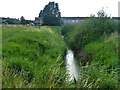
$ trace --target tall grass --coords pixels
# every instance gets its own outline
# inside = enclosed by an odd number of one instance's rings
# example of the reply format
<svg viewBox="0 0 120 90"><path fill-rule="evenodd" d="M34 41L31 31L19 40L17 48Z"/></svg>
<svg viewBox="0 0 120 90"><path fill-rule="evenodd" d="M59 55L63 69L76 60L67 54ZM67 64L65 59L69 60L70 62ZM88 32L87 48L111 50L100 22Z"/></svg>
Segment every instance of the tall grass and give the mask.
<svg viewBox="0 0 120 90"><path fill-rule="evenodd" d="M2 65L3 63L3 69L2 73L3 77L3 88L38 88L45 88L43 87L52 88L63 88L61 87L68 88L118 88L118 75L119 71L118 62L118 53L119 47L118 42L117 21L109 19L110 18L97 18L93 17L85 20L82 23L78 24L67 24L63 26L61 31L61 27L51 26L42 26L40 29L36 27L32 26L3 26L2 34L3 38L2 40L3 44L3 48L2 49L3 53L2 56L3 60ZM73 50L76 55L75 55L80 62L80 66L81 65L79 78L76 84L72 82L67 82L66 79L66 74L64 62L63 57L66 50L66 44ZM81 61L86 61L86 56L89 60L83 65ZM64 37L65 43L60 35L61 33ZM78 56L82 54L84 55L82 56Z"/></svg>
<svg viewBox="0 0 120 90"><path fill-rule="evenodd" d="M63 68L64 64L63 56L65 51L66 51L66 45L60 35L55 33L54 30L51 29L45 26L41 27L41 29L36 28L38 27L28 26L3 26L2 34L3 36L3 49L2 47L3 55L2 53L3 61L3 88L7 88L10 87L14 88L21 87L31 87L35 88L46 87L59 87L63 85L64 85L64 81L65 75L62 73L65 73Z"/></svg>
<svg viewBox="0 0 120 90"><path fill-rule="evenodd" d="M119 70L118 63L118 33L116 32L112 33L110 35L106 35L101 37L95 41L90 43L84 47L83 52L86 52L89 57L91 57L91 64L88 64L87 62L86 66L82 66L81 68L84 68L83 71L85 77L89 77L90 82L94 83L93 84L93 87L102 88L118 88L118 74Z"/></svg>
<svg viewBox="0 0 120 90"><path fill-rule="evenodd" d="M118 62L118 48L119 50L118 41L118 22L109 18L105 17L93 17L86 19L82 22L79 24L67 24L63 26L61 32L63 36L64 34L64 39L68 46L74 51L75 55L75 56L80 62L81 67L80 71L79 80L78 80L76 85L72 84L70 84L71 87L86 88L117 88L119 87L118 82L118 75L119 71ZM83 64L84 63L86 64Z"/></svg>

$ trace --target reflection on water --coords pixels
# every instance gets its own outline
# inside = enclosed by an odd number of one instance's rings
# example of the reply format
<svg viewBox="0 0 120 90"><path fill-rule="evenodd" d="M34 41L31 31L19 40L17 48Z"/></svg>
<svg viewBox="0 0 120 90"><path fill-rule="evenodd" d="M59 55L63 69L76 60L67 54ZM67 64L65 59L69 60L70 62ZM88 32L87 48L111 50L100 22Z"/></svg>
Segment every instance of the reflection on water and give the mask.
<svg viewBox="0 0 120 90"><path fill-rule="evenodd" d="M67 51L66 60L66 66L68 73L70 76L69 82L70 81L74 79L74 76L77 81L78 79L79 74L80 70L79 72L80 68L79 63L76 59L75 61L74 55L72 51L73 50L69 50Z"/></svg>

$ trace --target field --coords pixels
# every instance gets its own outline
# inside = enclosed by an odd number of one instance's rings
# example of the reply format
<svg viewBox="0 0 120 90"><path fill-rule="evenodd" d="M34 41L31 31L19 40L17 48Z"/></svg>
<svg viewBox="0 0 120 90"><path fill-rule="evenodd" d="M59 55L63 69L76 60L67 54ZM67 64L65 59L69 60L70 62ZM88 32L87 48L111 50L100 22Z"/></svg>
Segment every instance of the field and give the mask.
<svg viewBox="0 0 120 90"><path fill-rule="evenodd" d="M61 27L62 26L43 26L39 28L35 26L31 26L9 25L4 25L2 28L2 61L3 71L2 69L3 81L2 79L3 88L45 88L43 87L50 88L119 88L118 75L119 71L118 60L118 53L120 49L118 42L119 37L118 30L118 23L116 20L112 20L107 18L100 19L102 18L91 18L83 21L82 23L78 24L67 24ZM75 55L75 57L80 63L80 74L77 83L71 82L67 82L66 80L66 76L67 76L65 67L64 56L67 50L67 48L69 48L73 50Z"/></svg>
<svg viewBox="0 0 120 90"><path fill-rule="evenodd" d="M38 27L30 26L18 26L14 25L10 26L9 25L7 26L3 26L2 29L2 40L3 46L2 50L3 54L2 53L3 61L3 84L3 88L21 88L28 87L26 88L35 87L57 87L63 85L62 78L59 77L64 77L63 73L65 72L61 69L63 69L64 63L63 57L64 53L66 50L66 45L62 38L59 34L60 30L60 27L51 27L44 26L39 29Z"/></svg>

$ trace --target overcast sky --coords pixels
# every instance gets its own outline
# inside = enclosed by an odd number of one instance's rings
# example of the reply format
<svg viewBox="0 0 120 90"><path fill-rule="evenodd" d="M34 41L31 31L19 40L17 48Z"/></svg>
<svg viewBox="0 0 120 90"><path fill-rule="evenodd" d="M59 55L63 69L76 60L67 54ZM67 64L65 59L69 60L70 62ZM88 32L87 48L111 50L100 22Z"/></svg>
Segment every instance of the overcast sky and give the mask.
<svg viewBox="0 0 120 90"><path fill-rule="evenodd" d="M36 16L37 18L41 9L42 11L44 7L44 6L48 4L49 2L50 1L54 1L59 4L59 8L61 13L62 18L63 16L66 17L83 17L90 16L90 14L95 14L101 9L102 9L103 6L104 8L104 9L107 13L108 14L112 16L113 17L117 17L118 15L118 1L120 1L120 0L4 0L0 0L0 17L4 17L19 18L22 16L26 17L24 18L30 20L34 20Z"/></svg>

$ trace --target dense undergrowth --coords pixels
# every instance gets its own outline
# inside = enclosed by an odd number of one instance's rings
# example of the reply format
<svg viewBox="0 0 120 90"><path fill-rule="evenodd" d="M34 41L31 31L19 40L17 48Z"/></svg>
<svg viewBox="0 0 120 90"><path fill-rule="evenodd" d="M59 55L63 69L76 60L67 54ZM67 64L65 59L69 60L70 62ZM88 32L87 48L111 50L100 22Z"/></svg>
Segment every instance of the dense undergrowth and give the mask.
<svg viewBox="0 0 120 90"><path fill-rule="evenodd" d="M62 87L64 84L65 72L64 67L64 63L63 56L66 49L66 45L63 40L63 38L59 35L60 29L60 27L52 27L42 26L40 29L36 27L32 26L21 26L11 25L13 26L7 25L9 26L3 26L2 29L2 40L3 44L2 49L2 61L3 71L2 69L3 75L3 80L2 82L3 88L26 88L24 87L30 88L34 88L47 87L51 88L58 87ZM57 29L58 31L55 30Z"/></svg>
<svg viewBox="0 0 120 90"><path fill-rule="evenodd" d="M89 18L83 21L82 23L78 24L67 24L63 26L62 31L62 35L66 36L65 37L65 41L66 41L68 46L75 51L82 50L82 48L85 48L83 47L92 41L97 40L101 35L105 34L109 34L114 31L116 30L117 32L118 28L117 30L117 25L116 21L105 17L101 18L97 18L95 17L93 18Z"/></svg>
<svg viewBox="0 0 120 90"><path fill-rule="evenodd" d="M71 87L86 88L117 88L119 87L118 82L118 74L119 70L118 65L118 48L119 50L118 41L118 22L117 20L113 20L109 18L105 17L90 17L92 18L85 19L82 23L78 24L67 24L63 26L61 32L64 37L66 44L74 51L75 55L75 56L80 62L81 67L80 72L79 80L78 80L76 85L71 85Z"/></svg>
<svg viewBox="0 0 120 90"><path fill-rule="evenodd" d="M3 88L11 88L9 87L16 88L25 88L23 87L30 88L42 88L46 87L50 88L61 87L66 88L64 87L71 88L117 88L119 87L118 82L118 75L119 71L118 62L118 52L120 48L118 44L119 35L118 32L118 21L105 17L99 17L97 18L94 17L86 19L85 20L78 24L67 24L62 27L62 29L58 26L43 26L39 29L38 27L30 26L18 26L14 25L10 26L11 25L3 26L2 29L2 41L3 45L2 50L2 61L3 71L2 69L3 78L2 85L3 83ZM63 57L67 46L73 50L75 54L76 59L80 61L80 73L78 81L76 83L72 82L67 82L66 78L66 74ZM63 40L62 36L59 36L62 34L64 37L65 43Z"/></svg>

